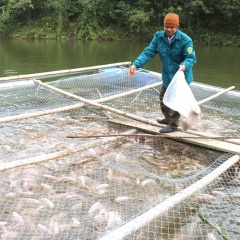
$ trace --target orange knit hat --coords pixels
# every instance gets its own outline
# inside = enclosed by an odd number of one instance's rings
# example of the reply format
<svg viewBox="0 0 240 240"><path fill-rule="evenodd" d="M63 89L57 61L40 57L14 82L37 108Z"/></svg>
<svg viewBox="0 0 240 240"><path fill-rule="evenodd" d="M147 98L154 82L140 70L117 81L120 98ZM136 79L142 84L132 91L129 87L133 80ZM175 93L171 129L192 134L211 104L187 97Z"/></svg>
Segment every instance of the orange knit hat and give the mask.
<svg viewBox="0 0 240 240"><path fill-rule="evenodd" d="M177 14L173 13L169 13L165 16L164 21L164 26L178 28L179 26L179 16Z"/></svg>

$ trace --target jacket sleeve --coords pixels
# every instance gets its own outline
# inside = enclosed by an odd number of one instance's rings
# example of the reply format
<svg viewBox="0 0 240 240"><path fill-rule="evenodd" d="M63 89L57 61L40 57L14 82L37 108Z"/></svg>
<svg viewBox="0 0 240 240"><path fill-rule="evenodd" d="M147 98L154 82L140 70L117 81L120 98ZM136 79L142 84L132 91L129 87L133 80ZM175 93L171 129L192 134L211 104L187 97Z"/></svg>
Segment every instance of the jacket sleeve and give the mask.
<svg viewBox="0 0 240 240"><path fill-rule="evenodd" d="M155 34L155 35L150 43L148 47L146 47L143 51L133 63L137 68L141 68L149 61L153 59L153 58L157 53L156 48L157 50L157 34Z"/></svg>
<svg viewBox="0 0 240 240"><path fill-rule="evenodd" d="M193 43L191 39L187 41L185 45L184 43L183 51L183 55L184 59L182 63L181 64L185 65L186 69L189 69L193 67L193 66L197 61L195 52L193 47Z"/></svg>

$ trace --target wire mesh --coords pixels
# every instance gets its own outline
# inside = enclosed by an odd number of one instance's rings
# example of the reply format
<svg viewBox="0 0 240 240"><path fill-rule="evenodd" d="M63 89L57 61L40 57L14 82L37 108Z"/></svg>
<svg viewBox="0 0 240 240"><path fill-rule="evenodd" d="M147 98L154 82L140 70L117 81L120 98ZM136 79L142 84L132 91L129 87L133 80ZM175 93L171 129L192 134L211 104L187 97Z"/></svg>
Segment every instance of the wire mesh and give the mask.
<svg viewBox="0 0 240 240"><path fill-rule="evenodd" d="M206 102L200 106L202 112L201 117L201 121L197 122L197 124L192 128L203 132L206 131L210 133L218 134L220 131L223 136L239 136L240 106L239 91L231 91L224 94L216 98ZM208 85L198 83L190 85L196 99L199 101L217 93L222 90L221 88L208 86Z"/></svg>
<svg viewBox="0 0 240 240"><path fill-rule="evenodd" d="M90 136L101 134L107 135L127 133L134 130L107 122L109 118L121 118L115 114L87 105L78 109L65 111L14 121L4 122L0 129L1 138L0 153L1 184L0 193L1 198L0 209L0 235L2 239L100 239L144 213L150 210L210 173L234 155L184 143L174 140L141 135L98 138ZM141 228L131 232L125 239L224 239L240 239L239 187L240 183L239 163L236 163L211 183ZM158 82L159 78L142 71L130 80L125 69L121 69L114 72L102 72L90 75L60 79L49 84L84 98L96 100ZM23 86L0 87L0 113L2 117L75 105L78 101L44 88L33 83ZM239 131L239 92L225 93L222 97L201 105L202 117L195 129L235 136ZM153 88L105 102L104 104L150 119L159 117L159 88ZM209 92L200 84L194 83L191 87L198 102L222 89L209 87ZM70 138L70 135L87 137L84 138Z"/></svg>

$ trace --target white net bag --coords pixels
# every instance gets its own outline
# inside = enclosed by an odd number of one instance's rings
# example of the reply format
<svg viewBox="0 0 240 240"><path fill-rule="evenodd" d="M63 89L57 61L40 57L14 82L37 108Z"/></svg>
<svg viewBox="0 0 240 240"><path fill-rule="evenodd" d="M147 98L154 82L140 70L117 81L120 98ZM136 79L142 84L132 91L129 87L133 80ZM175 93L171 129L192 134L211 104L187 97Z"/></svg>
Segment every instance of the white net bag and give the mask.
<svg viewBox="0 0 240 240"><path fill-rule="evenodd" d="M183 71L178 71L175 75L167 89L163 99L163 103L168 107L175 111L179 112L180 116L180 123L184 131L192 127L200 117L201 110L190 88L185 79L185 77Z"/></svg>

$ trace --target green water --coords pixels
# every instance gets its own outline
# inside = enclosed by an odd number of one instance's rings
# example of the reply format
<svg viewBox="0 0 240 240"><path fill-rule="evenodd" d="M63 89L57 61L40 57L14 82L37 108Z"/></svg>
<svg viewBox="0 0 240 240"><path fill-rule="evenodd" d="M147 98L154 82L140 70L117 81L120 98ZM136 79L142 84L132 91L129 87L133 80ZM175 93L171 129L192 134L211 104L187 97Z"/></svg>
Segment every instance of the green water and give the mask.
<svg viewBox="0 0 240 240"><path fill-rule="evenodd" d="M68 40L0 40L0 77L51 71L84 67L128 61L133 62L135 59L148 44L147 42L112 41L90 41ZM240 48L226 47L217 47L201 46L195 45L195 49L197 57L197 63L194 67L194 80L203 83L226 88L234 85L236 90L240 90ZM153 71L161 72L161 63L157 55L154 59L143 67Z"/></svg>

